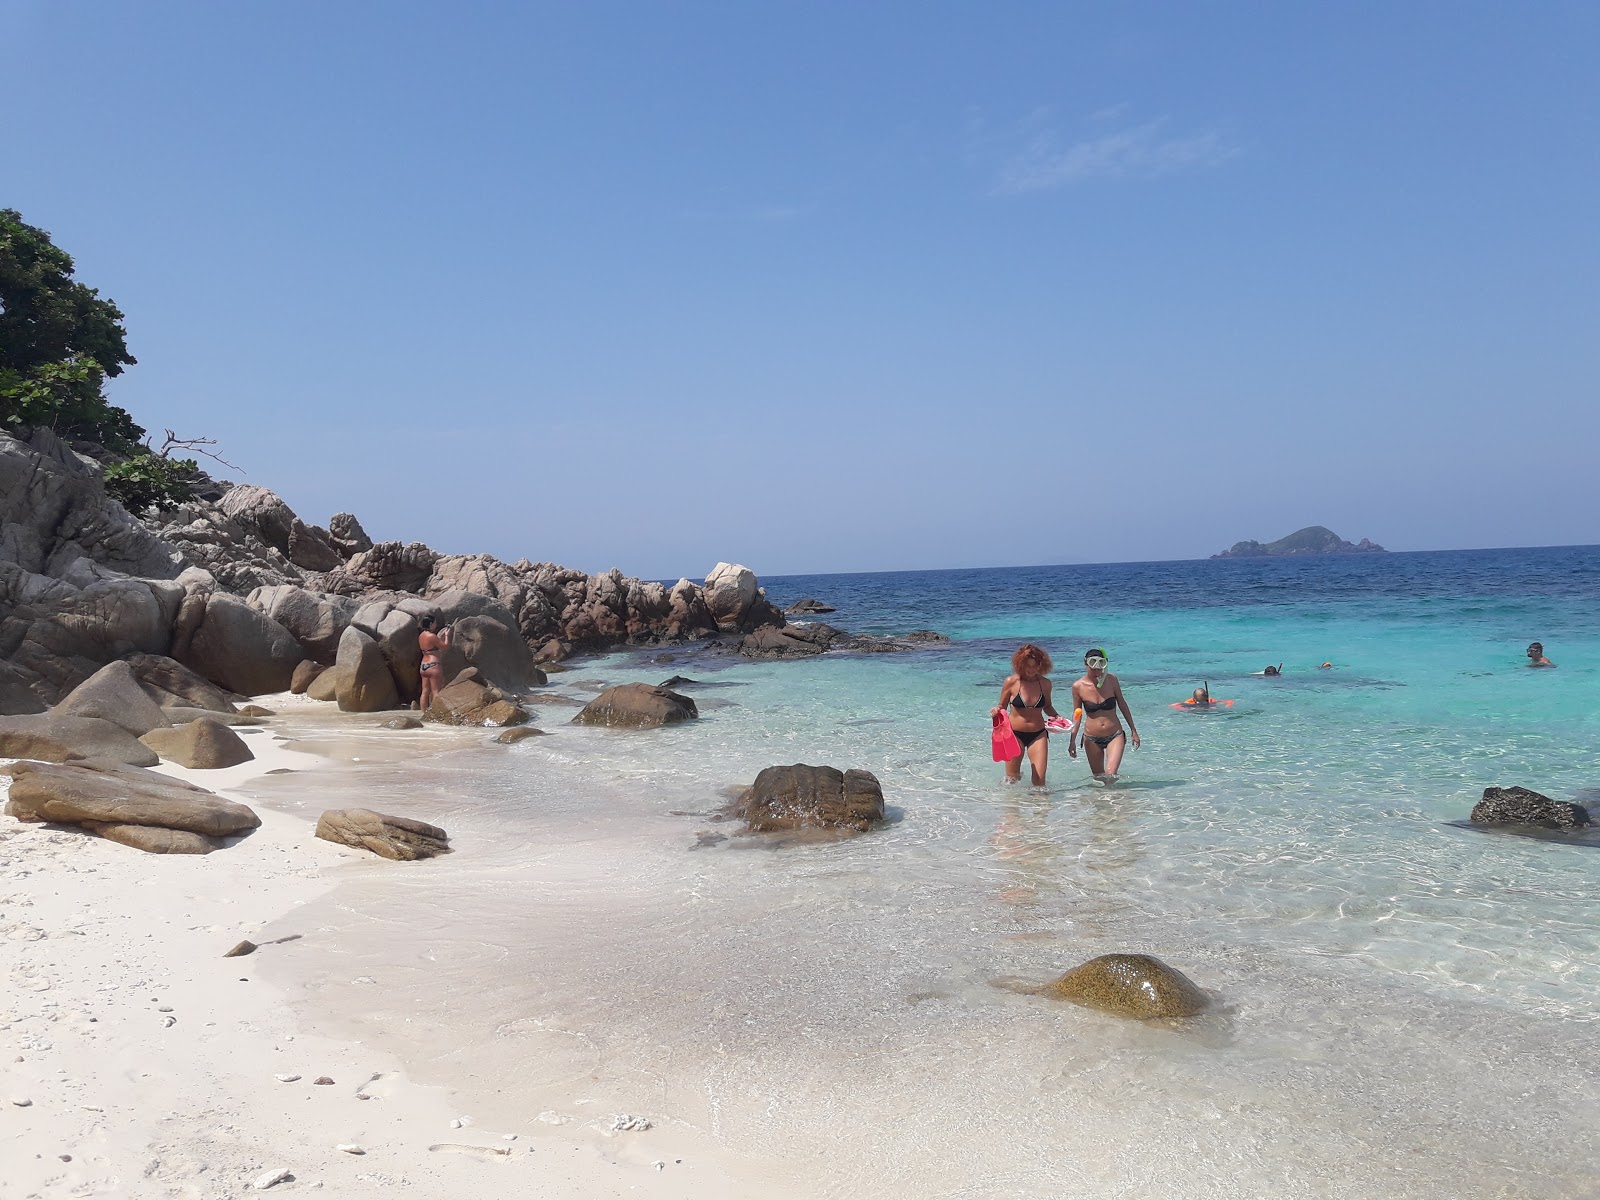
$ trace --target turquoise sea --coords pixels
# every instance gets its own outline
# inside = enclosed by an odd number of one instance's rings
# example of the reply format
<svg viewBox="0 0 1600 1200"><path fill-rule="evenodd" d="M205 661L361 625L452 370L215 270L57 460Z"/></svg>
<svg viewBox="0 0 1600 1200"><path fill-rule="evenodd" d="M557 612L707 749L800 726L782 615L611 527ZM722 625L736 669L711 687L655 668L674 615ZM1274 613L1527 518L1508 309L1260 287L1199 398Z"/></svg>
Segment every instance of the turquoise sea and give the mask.
<svg viewBox="0 0 1600 1200"><path fill-rule="evenodd" d="M806 1182L771 1193L828 1196L1140 1196L1583 1197L1600 1195L1600 1156L1591 1129L1600 1104L1600 844L1565 844L1460 828L1485 785L1522 784L1562 799L1600 799L1600 547L771 578L763 582L779 606L812 595L838 608L823 620L860 633L937 629L953 641L927 650L756 665L706 651L652 650L575 663L548 690L580 699L609 683L691 676L701 721L647 734L575 729L558 701L535 706L550 736L366 776L373 802L447 825L460 852L408 877L358 872L316 915L346 934L336 957L307 959L306 1003L343 1029L398 1043L424 1076L475 1068L486 1104L537 1112L576 1085L614 1104L649 1109ZM1063 691L1090 645L1106 646L1144 739L1113 788L1094 783L1057 740L1046 789L1005 785L989 757L987 712L1021 640L1050 649ZM843 843L774 845L736 836L715 814L729 787L788 761L868 768L884 782L889 827ZM1136 1025L1007 990L1006 980L1038 982L1110 949L1157 953L1215 995L1215 1012L1183 1029ZM1203 680L1233 707L1199 714L1169 708ZM1522 651L1537 638L1558 669L1529 670ZM393 965L399 931L417 943L413 969Z"/></svg>

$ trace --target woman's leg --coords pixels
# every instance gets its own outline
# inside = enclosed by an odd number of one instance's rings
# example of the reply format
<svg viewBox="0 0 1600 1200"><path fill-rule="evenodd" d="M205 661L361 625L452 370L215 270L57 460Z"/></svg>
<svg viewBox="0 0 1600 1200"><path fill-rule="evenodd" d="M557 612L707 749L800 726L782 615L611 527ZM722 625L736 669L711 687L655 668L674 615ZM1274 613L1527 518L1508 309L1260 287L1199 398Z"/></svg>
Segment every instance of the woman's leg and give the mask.
<svg viewBox="0 0 1600 1200"><path fill-rule="evenodd" d="M1099 778L1103 771L1105 755L1105 749L1086 735L1083 742L1084 752L1093 777Z"/></svg>
<svg viewBox="0 0 1600 1200"><path fill-rule="evenodd" d="M1032 785L1036 787L1042 787L1045 783L1049 749L1049 737L1039 737L1027 750L1031 767Z"/></svg>
<svg viewBox="0 0 1600 1200"><path fill-rule="evenodd" d="M1005 777L1008 782L1020 782L1021 765L1025 750L1015 757L1005 761Z"/></svg>
<svg viewBox="0 0 1600 1200"><path fill-rule="evenodd" d="M1110 778L1115 778L1118 774L1121 762L1127 746L1127 739L1125 734L1119 736L1104 749L1104 767L1103 774Z"/></svg>

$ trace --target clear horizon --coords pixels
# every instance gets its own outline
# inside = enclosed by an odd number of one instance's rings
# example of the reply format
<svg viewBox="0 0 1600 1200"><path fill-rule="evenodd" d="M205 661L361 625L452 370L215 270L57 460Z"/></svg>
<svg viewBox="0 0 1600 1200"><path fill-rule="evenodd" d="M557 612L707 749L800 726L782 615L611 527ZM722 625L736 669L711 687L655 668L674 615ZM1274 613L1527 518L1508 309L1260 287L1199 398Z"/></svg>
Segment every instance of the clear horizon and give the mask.
<svg viewBox="0 0 1600 1200"><path fill-rule="evenodd" d="M288 1L261 10L168 0L143 6L0 0L1 203L54 235L85 281L123 308L135 365L109 391L148 429L218 437L224 455L314 523L353 511L373 536L658 578L670 563L742 561L764 576L1198 558L1314 524L1397 551L1595 543L1600 487L1589 453L1600 440L1600 242L1592 231L1600 158L1590 115L1600 107L1600 7L1578 3L1293 10L1263 3L1058 5L555 6Z"/></svg>

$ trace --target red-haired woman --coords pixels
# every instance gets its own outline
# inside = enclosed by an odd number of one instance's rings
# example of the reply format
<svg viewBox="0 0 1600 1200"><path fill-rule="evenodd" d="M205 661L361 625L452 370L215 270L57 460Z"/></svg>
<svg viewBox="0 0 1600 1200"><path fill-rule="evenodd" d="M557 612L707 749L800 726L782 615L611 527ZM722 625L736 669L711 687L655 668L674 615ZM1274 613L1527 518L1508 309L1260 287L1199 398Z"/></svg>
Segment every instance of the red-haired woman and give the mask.
<svg viewBox="0 0 1600 1200"><path fill-rule="evenodd" d="M1051 682L1045 675L1053 667L1049 655L1039 646L1030 643L1022 645L1012 656L1011 663L1014 672L1003 684L998 705L991 710L991 719L1009 707L1011 727L1020 745L1021 754L1005 763L1006 779L1013 782L1020 780L1022 757L1027 756L1030 762L1032 785L1044 786L1048 761L1048 734L1045 717L1059 717L1052 703Z"/></svg>

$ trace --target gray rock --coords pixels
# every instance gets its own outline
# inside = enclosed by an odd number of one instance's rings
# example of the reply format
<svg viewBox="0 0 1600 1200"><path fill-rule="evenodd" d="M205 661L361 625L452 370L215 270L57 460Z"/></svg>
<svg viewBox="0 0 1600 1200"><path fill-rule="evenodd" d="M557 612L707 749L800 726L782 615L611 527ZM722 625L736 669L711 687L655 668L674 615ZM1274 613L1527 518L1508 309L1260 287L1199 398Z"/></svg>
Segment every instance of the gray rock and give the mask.
<svg viewBox="0 0 1600 1200"><path fill-rule="evenodd" d="M335 666L326 669L314 678L312 682L308 685L304 694L314 700L325 702L333 702L337 700L341 682L345 673Z"/></svg>
<svg viewBox="0 0 1600 1200"><path fill-rule="evenodd" d="M19 715L43 712L47 706L29 685L27 676L7 662L0 660L0 715Z"/></svg>
<svg viewBox="0 0 1600 1200"><path fill-rule="evenodd" d="M0 757L60 762L82 759L105 760L137 767L155 766L158 760L157 755L120 726L103 719L44 713L0 718Z"/></svg>
<svg viewBox="0 0 1600 1200"><path fill-rule="evenodd" d="M182 707L174 707L162 710L174 727L191 723L201 719L210 719L229 727L258 727L267 723L263 720L243 711L228 713L211 710Z"/></svg>
<svg viewBox="0 0 1600 1200"><path fill-rule="evenodd" d="M340 637L353 618L358 608L357 602L347 597L311 592L293 585L277 585L253 590L247 602L283 627L300 643L306 657L323 664L331 664L336 656Z"/></svg>
<svg viewBox="0 0 1600 1200"><path fill-rule="evenodd" d="M347 513L337 513L330 519L328 527L329 542L342 558L348 559L359 553L373 548L373 542L354 515Z"/></svg>
<svg viewBox="0 0 1600 1200"><path fill-rule="evenodd" d="M843 636L839 631L824 623L804 625L791 625L780 628L764 627L746 635L740 640L738 652L743 657L759 660L775 660L811 657L824 653Z"/></svg>
<svg viewBox="0 0 1600 1200"><path fill-rule="evenodd" d="M380 722L380 728L401 731L416 730L424 727L423 721L417 717L406 715L402 715Z"/></svg>
<svg viewBox="0 0 1600 1200"><path fill-rule="evenodd" d="M60 715L105 719L118 725L136 737L170 725L161 708L141 687L129 663L119 660L106 665L62 699L55 710Z"/></svg>
<svg viewBox="0 0 1600 1200"><path fill-rule="evenodd" d="M400 609L390 609L375 626L373 636L393 679L401 701L408 703L420 697L420 676L421 652L419 641L420 626L415 615Z"/></svg>
<svg viewBox="0 0 1600 1200"><path fill-rule="evenodd" d="M285 691L304 653L297 640L279 624L233 596L216 592L206 600L203 618L185 653L176 657L208 679L242 696Z"/></svg>
<svg viewBox="0 0 1600 1200"><path fill-rule="evenodd" d="M173 659L161 655L131 654L125 659L142 690L163 709L177 707L232 713L235 709L230 693L214 685L194 671Z"/></svg>
<svg viewBox="0 0 1600 1200"><path fill-rule="evenodd" d="M487 683L512 691L524 691L531 687L545 685L548 681L546 675L535 666L531 650L514 627L488 616L470 616L456 621L452 627L452 644L460 650L467 665L476 668Z"/></svg>
<svg viewBox="0 0 1600 1200"><path fill-rule="evenodd" d="M297 665L292 675L289 689L292 694L305 694L312 684L326 669L324 665L308 659L303 661Z"/></svg>
<svg viewBox="0 0 1600 1200"><path fill-rule="evenodd" d="M366 809L326 810L318 820L314 836L321 839L370 851L391 860L410 862L450 852L447 833L441 828L408 818L391 816Z"/></svg>
<svg viewBox="0 0 1600 1200"><path fill-rule="evenodd" d="M783 611L785 616L798 615L816 615L836 612L836 608L812 597L806 597L791 605Z"/></svg>
<svg viewBox="0 0 1600 1200"><path fill-rule="evenodd" d="M726 632L741 630L747 615L757 599L758 583L754 572L742 565L719 562L706 578L704 586L704 601L718 629Z"/></svg>
<svg viewBox="0 0 1600 1200"><path fill-rule="evenodd" d="M344 560L329 541L327 532L304 523L281 498L266 488L242 483L230 489L217 505L226 515L255 532L284 555L294 565L309 571L328 571L340 566Z"/></svg>
<svg viewBox="0 0 1600 1200"><path fill-rule="evenodd" d="M531 726L524 725L505 729L492 739L497 744L514 744L528 738L544 735L544 731Z"/></svg>
<svg viewBox="0 0 1600 1200"><path fill-rule="evenodd" d="M435 694L425 715L429 719L445 724L502 727L524 724L528 718L527 712L484 684L475 670L470 668L458 675L452 682Z"/></svg>
<svg viewBox="0 0 1600 1200"><path fill-rule="evenodd" d="M335 669L338 673L336 697L341 710L351 712L375 712L395 708L400 702L393 678L376 641L353 625L346 629L341 638Z"/></svg>
<svg viewBox="0 0 1600 1200"><path fill-rule="evenodd" d="M641 728L654 727L696 719L698 711L694 701L688 697L664 688L633 682L606 689L579 712L573 719L574 724Z"/></svg>

